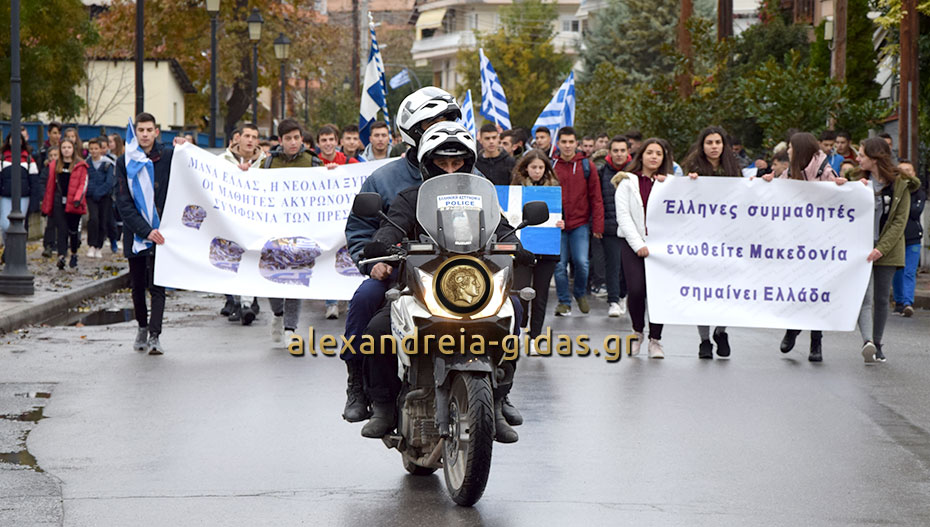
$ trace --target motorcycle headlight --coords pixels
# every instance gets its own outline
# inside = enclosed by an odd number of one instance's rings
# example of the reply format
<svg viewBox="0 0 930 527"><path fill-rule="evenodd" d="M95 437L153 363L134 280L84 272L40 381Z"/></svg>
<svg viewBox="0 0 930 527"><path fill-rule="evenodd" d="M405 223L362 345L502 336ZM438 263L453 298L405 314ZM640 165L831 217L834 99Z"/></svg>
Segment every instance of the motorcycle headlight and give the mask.
<svg viewBox="0 0 930 527"><path fill-rule="evenodd" d="M483 310L489 303L494 295L494 282L490 271L482 261L476 258L468 256L460 256L448 260L440 266L435 275L433 291L436 300L447 312L461 316L470 316Z"/></svg>

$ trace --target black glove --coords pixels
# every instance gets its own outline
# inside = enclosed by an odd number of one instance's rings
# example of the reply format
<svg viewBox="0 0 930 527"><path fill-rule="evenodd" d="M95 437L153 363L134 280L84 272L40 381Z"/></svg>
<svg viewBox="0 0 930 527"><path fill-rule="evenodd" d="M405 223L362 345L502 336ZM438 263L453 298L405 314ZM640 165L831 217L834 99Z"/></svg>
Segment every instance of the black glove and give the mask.
<svg viewBox="0 0 930 527"><path fill-rule="evenodd" d="M366 244L363 250L363 254L365 259L375 258L390 255L390 247L381 241L371 241Z"/></svg>

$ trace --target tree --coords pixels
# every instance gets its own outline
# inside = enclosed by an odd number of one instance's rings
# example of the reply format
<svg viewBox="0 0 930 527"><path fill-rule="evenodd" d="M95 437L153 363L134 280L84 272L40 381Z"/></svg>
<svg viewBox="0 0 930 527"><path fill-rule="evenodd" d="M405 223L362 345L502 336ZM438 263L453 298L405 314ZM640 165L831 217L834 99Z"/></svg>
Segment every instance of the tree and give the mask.
<svg viewBox="0 0 930 527"><path fill-rule="evenodd" d="M288 2L273 0L233 0L221 2L217 33L219 110L225 113L226 134L248 113L251 101L252 49L248 36L246 19L252 7L257 7L265 19L259 50L259 86L273 86L273 93L278 93L279 70L272 43L280 31L292 40L288 77L321 79L323 85L340 84L351 68L351 46L339 45L346 33L330 26L313 10L314 2L310 0L292 0ZM198 92L186 98L186 123L199 123L208 112L209 103L210 49L210 18L203 6L189 0L162 0L145 4L145 58L175 58L184 68ZM134 55L135 0L115 0L97 20L102 42L93 51L99 56L128 58Z"/></svg>
<svg viewBox="0 0 930 527"><path fill-rule="evenodd" d="M81 1L77 0L44 0L22 2L20 18L21 41L22 115L28 117L44 112L66 119L78 115L84 103L74 90L85 78L84 64L86 48L94 44L98 36ZM0 99L10 100L10 74L11 70L9 21L11 16L10 1L0 3L0 20L6 27L0 34L0 84Z"/></svg>
<svg viewBox="0 0 930 527"><path fill-rule="evenodd" d="M876 29L874 22L867 17L870 11L870 0L848 0L847 47L847 56L846 81L849 91L849 98L852 103L860 104L869 101L878 99L880 92L880 87L875 80L878 71L876 50L873 44L873 35Z"/></svg>
<svg viewBox="0 0 930 527"><path fill-rule="evenodd" d="M511 5L500 8L501 26L497 32L487 34L476 32L477 47L482 48L497 72L507 97L511 121L514 127L532 125L556 89L566 77L572 65L571 59L563 53L556 51L553 42L556 33L554 25L558 15L556 4L545 3L541 0L517 0ZM459 96L470 88L476 103L480 104L480 75L478 49L460 51L458 55L458 71L465 81L459 86Z"/></svg>

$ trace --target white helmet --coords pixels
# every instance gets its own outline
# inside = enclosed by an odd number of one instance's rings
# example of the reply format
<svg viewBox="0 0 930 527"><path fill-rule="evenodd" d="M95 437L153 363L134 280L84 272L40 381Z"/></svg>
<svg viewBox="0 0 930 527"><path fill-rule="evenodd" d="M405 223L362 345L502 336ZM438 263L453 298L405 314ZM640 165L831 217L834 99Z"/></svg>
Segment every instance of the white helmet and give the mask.
<svg viewBox="0 0 930 527"><path fill-rule="evenodd" d="M477 157L476 144L472 135L459 122L443 121L433 125L423 132L417 155L420 172L424 180L446 172L436 166L433 160L437 158L460 158L464 160L464 164L457 172L472 173Z"/></svg>
<svg viewBox="0 0 930 527"><path fill-rule="evenodd" d="M452 121L462 116L460 107L453 96L440 88L429 86L420 89L406 97L402 102L397 117L396 122L404 142L413 147L417 147L423 131L419 125L425 121L429 121L441 116L445 116L446 120Z"/></svg>

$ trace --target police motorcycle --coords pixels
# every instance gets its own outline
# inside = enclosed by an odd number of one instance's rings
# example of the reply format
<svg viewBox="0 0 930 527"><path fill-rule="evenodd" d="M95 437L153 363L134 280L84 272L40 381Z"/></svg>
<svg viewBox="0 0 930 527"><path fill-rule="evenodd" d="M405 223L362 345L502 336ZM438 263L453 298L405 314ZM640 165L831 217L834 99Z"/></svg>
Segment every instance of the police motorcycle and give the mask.
<svg viewBox="0 0 930 527"><path fill-rule="evenodd" d="M396 431L381 438L386 446L400 451L404 468L413 475L428 475L442 467L449 494L458 505L471 506L480 499L488 480L495 429L493 390L498 384L512 382L512 367L508 370L502 347L503 338L513 333L516 324L511 296L514 259L520 244L499 241L495 232L502 220L496 190L489 180L472 174L455 173L433 177L421 184L415 218L425 234L417 240L406 240L373 258L366 246L366 258L359 265L387 262L399 267L399 284L386 293L390 305L391 331L397 347L398 373L402 386L397 402ZM381 197L375 193L360 193L353 204L353 213L363 217L377 217L392 222L381 210ZM529 202L523 208L523 221L500 239L506 239L523 226L543 224L550 216L545 202ZM405 338L412 342L416 336L416 353L409 353L401 346ZM530 287L517 292L526 301L536 296ZM474 341L483 338L484 348L474 347Z"/></svg>

